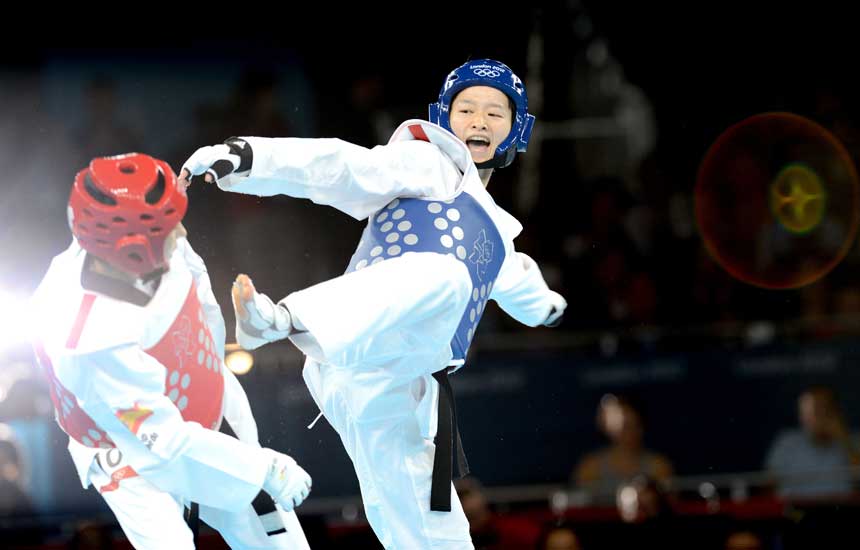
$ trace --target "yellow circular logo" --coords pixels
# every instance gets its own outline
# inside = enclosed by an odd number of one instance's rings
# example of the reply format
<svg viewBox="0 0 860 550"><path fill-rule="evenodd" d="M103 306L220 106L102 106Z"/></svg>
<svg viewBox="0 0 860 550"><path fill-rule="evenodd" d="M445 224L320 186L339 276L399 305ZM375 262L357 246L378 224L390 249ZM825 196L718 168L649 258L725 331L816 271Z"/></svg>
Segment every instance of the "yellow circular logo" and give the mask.
<svg viewBox="0 0 860 550"><path fill-rule="evenodd" d="M819 224L824 215L826 198L823 185L817 174L807 166L797 163L786 166L779 172L770 187L770 204L773 215L784 228L793 233L807 233Z"/></svg>

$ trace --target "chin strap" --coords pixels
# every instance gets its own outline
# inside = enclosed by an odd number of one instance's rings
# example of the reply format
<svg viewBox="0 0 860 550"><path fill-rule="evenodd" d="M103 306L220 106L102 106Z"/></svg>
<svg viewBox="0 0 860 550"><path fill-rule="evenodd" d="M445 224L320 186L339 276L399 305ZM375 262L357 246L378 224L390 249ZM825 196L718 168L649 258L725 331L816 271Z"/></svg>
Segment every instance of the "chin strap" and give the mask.
<svg viewBox="0 0 860 550"><path fill-rule="evenodd" d="M492 159L479 163L475 163L475 165L478 169L503 168L508 166L512 163L516 153L516 147L511 147L503 156L495 155Z"/></svg>

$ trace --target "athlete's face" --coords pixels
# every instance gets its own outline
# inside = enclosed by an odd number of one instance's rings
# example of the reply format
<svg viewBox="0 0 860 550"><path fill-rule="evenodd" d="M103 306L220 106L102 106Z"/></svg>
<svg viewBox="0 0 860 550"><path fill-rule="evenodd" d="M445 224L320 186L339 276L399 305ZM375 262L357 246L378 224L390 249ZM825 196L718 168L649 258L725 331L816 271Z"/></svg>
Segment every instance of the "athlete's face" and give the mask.
<svg viewBox="0 0 860 550"><path fill-rule="evenodd" d="M508 135L512 126L512 112L509 105L509 99L504 93L494 88L485 86L474 86L463 89L454 99L450 109L450 124L454 134L468 146L474 163L484 162L492 159L497 147Z"/></svg>

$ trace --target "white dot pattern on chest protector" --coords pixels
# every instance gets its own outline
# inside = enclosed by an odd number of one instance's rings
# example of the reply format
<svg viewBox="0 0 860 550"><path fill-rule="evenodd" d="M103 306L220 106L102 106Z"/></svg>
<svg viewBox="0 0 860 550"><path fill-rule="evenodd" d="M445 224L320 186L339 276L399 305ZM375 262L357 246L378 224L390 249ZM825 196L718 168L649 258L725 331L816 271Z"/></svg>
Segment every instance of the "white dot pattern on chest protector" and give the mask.
<svg viewBox="0 0 860 550"><path fill-rule="evenodd" d="M202 348L198 352L197 361L199 365L203 365L204 362L205 352Z"/></svg>
<svg viewBox="0 0 860 550"><path fill-rule="evenodd" d="M190 383L190 374L186 373L182 377L180 385L182 389L187 389ZM210 355L207 359L207 364L210 359L211 361L211 357Z"/></svg>
<svg viewBox="0 0 860 550"><path fill-rule="evenodd" d="M176 385L179 379L179 373L177 370L173 370L175 371L172 371L169 377L169 385L173 386Z"/></svg>
<svg viewBox="0 0 860 550"><path fill-rule="evenodd" d="M188 397L183 395L177 402L177 406L180 411L184 411L187 408L188 404Z"/></svg>
<svg viewBox="0 0 860 550"><path fill-rule="evenodd" d="M415 198L403 198L392 202L372 216L364 231L346 273L366 268L387 259L399 257L406 252L429 252L446 255L465 265L468 269L474 301L465 309L451 344L455 358L464 358L484 308L481 299L489 294L488 283L494 280L504 259L504 242L493 221L475 198L466 192L453 199L429 201Z"/></svg>
<svg viewBox="0 0 860 550"><path fill-rule="evenodd" d="M93 429L89 429L87 433L91 439L97 441L101 440L101 435L97 430Z"/></svg>
<svg viewBox="0 0 860 550"><path fill-rule="evenodd" d="M200 328L199 332L198 333L198 343L202 344L204 340L205 336L205 332L203 328Z"/></svg>

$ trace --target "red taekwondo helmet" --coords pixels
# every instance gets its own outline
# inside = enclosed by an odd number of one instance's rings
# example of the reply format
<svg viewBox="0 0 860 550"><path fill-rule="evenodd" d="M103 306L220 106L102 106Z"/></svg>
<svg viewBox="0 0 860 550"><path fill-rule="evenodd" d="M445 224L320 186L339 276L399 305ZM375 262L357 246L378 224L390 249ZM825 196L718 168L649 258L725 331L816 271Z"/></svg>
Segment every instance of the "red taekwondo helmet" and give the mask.
<svg viewBox="0 0 860 550"><path fill-rule="evenodd" d="M188 199L184 187L178 185L176 176L167 163L144 154L133 153L119 156L96 158L76 175L69 201L69 219L72 233L86 251L128 272L142 276L167 267L164 251L165 239L181 221L186 211Z"/></svg>

